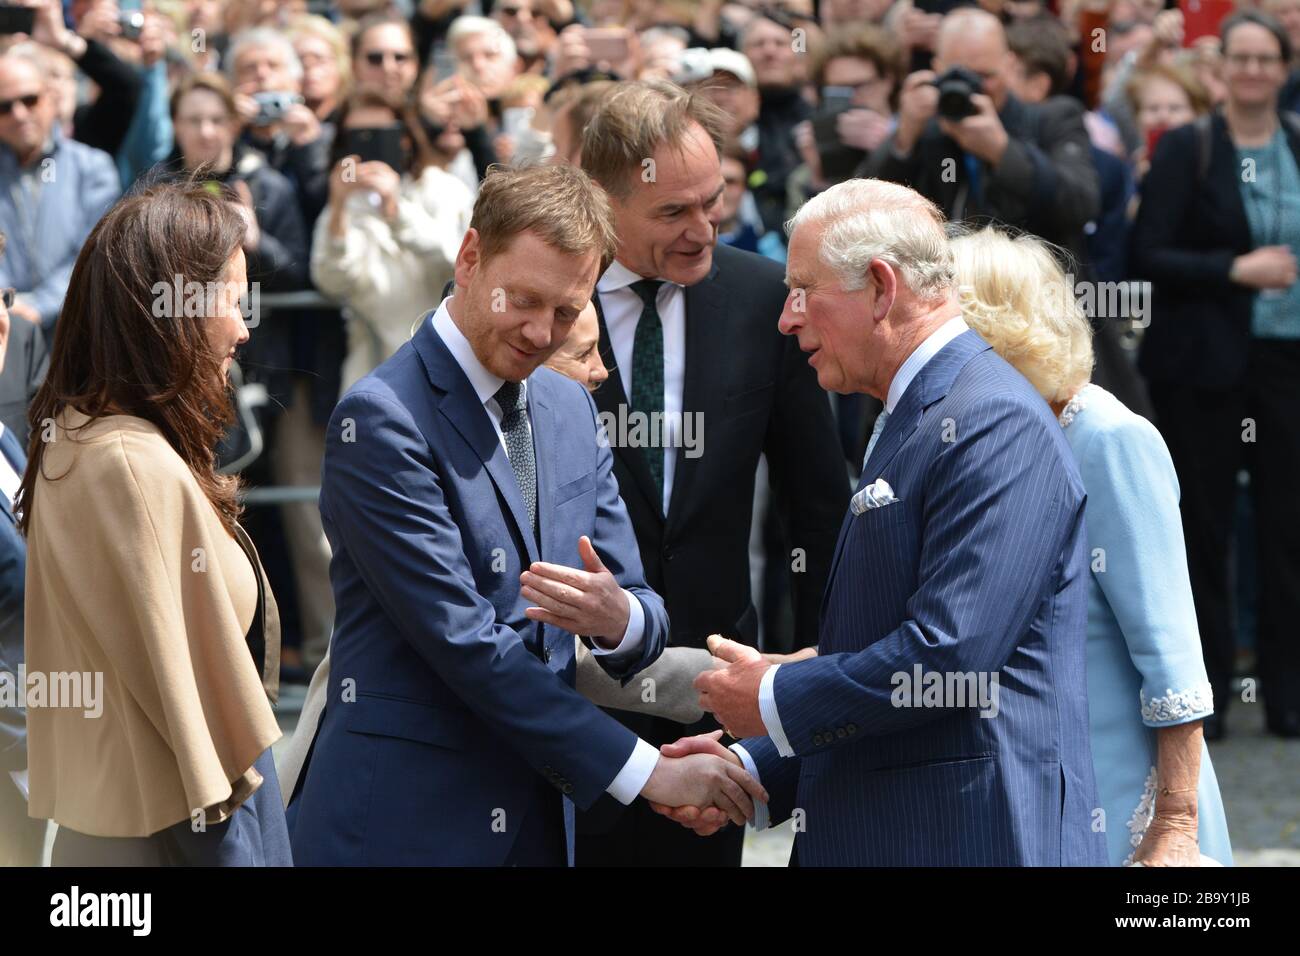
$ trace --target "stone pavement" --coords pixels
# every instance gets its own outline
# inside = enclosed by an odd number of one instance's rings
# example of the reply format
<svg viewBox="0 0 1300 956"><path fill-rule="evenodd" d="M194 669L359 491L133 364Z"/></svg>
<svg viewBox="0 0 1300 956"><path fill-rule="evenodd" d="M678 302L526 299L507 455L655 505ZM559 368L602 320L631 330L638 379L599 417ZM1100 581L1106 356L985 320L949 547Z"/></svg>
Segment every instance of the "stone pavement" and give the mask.
<svg viewBox="0 0 1300 956"><path fill-rule="evenodd" d="M1227 739L1209 746L1224 801L1237 866L1300 866L1300 740L1285 741L1264 733L1262 703L1237 703L1228 718ZM746 836L744 866L785 866L788 861L793 835L788 824L760 834L750 830ZM277 713L287 738L296 724L306 688L287 684L283 689ZM277 753L285 740L276 745Z"/></svg>

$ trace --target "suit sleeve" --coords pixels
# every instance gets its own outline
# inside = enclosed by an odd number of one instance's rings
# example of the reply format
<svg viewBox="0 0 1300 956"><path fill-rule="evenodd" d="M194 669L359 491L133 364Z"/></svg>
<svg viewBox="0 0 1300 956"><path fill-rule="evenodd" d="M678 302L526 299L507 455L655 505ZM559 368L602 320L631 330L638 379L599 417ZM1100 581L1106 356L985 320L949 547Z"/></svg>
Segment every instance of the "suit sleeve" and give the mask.
<svg viewBox="0 0 1300 956"><path fill-rule="evenodd" d="M580 808L588 808L607 788L631 756L638 737L583 698L527 649L516 631L497 623L494 606L479 593L462 539L426 441L406 409L381 395L352 391L339 403L329 426L323 469L321 508L336 529L339 545L351 555L367 588L402 635L463 703L536 770L552 767L575 785L570 799Z"/></svg>
<svg viewBox="0 0 1300 956"><path fill-rule="evenodd" d="M765 446L778 513L786 518L790 548L801 550L806 562L803 570L792 572L792 599L795 621L795 650L817 645L820 607L850 491L848 476L827 393L822 390L795 339L787 337L783 344L782 370Z"/></svg>
<svg viewBox="0 0 1300 956"><path fill-rule="evenodd" d="M1082 519L1083 498L1048 431L1051 423L1031 417L1023 407L999 396L969 408L956 419L957 440L943 445L925 481L917 589L907 603L907 616L894 631L859 652L832 654L781 666L775 674L774 693L782 727L794 753L803 755L912 728L948 715L944 707L897 707L891 698L899 685L894 676L920 665L924 673L996 673L1007 663L1058 571L1067 542ZM827 733L854 723L861 735Z"/></svg>
<svg viewBox="0 0 1300 956"><path fill-rule="evenodd" d="M1080 458L1081 470L1090 493L1087 520L1091 563L1094 575L1118 623L1131 658L1143 681L1138 698L1131 702L1148 727L1171 726L1204 718L1213 712L1213 697L1203 661L1178 503L1179 491L1173 463L1158 431L1144 419L1134 416L1091 435Z"/></svg>

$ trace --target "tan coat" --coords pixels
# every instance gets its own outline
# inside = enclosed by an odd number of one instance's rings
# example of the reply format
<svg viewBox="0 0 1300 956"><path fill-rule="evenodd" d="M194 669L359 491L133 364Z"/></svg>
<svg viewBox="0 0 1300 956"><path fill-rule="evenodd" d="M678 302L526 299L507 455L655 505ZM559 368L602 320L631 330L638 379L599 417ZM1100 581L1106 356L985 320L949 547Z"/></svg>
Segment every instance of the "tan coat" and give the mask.
<svg viewBox="0 0 1300 956"><path fill-rule="evenodd" d="M28 675L74 672L102 674L101 715L88 717L86 706L28 706L29 813L94 836L147 836L202 812L207 824L223 821L263 783L253 761L281 735L267 696L277 693L280 622L268 587L262 587L266 666L260 675L245 639L257 610L262 569L246 533L232 539L186 465L154 425L131 416L110 416L92 421L69 409L55 422L35 491L28 547L25 632Z"/></svg>

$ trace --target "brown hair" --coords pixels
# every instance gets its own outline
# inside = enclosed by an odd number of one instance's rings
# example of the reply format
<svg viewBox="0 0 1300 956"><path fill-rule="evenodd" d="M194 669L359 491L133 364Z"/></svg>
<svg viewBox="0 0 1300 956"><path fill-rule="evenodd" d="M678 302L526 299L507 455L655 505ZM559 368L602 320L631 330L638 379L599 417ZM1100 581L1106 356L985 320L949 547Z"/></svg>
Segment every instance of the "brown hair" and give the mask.
<svg viewBox="0 0 1300 956"><path fill-rule="evenodd" d="M1006 39L1008 48L1024 68L1026 78L1042 73L1048 77L1050 85L1048 95L1060 95L1067 90L1071 78L1070 63L1072 54L1069 35L1065 26L1049 14L1018 20L1006 29Z"/></svg>
<svg viewBox="0 0 1300 956"><path fill-rule="evenodd" d="M213 93L221 100L230 118L239 117L236 101L229 81L222 74L211 72L190 72L183 76L178 82L170 100L170 116L174 122L181 103L184 97L195 90L203 90Z"/></svg>
<svg viewBox="0 0 1300 956"><path fill-rule="evenodd" d="M226 280L228 264L240 248L246 228L232 191L192 181L151 185L117 203L94 227L76 259L55 331L48 373L27 411L31 428L27 468L19 492L19 526L25 535L29 531L45 446L42 431L64 409L72 407L93 419L112 414L134 415L154 424L189 468L226 527L232 534L241 509L237 499L238 478L216 473L216 449L226 426L235 421L230 389L221 369L223 358L210 347L205 317L188 317L182 304L174 302L158 316L158 287L198 282L206 289Z"/></svg>
<svg viewBox="0 0 1300 956"><path fill-rule="evenodd" d="M1125 94L1135 115L1140 110L1142 89L1150 79L1163 79L1183 89L1188 98L1191 109L1198 116L1208 113L1212 105L1209 93L1193 73L1181 66L1156 62L1135 71L1125 87Z"/></svg>
<svg viewBox="0 0 1300 956"><path fill-rule="evenodd" d="M891 84L890 103L895 102L903 72L903 62L899 46L885 30L873 25L863 25L847 33L837 33L819 46L811 71L812 82L819 89L825 85L825 73L830 61L837 59L861 59L873 64L879 76L889 80Z"/></svg>
<svg viewBox="0 0 1300 956"><path fill-rule="evenodd" d="M570 165L533 165L515 169L493 164L482 183L474 206L469 228L477 230L482 258L486 259L505 250L516 235L530 231L556 249L571 255L585 255L595 251L601 256L601 274L614 258L617 240L608 198L582 170Z"/></svg>
<svg viewBox="0 0 1300 956"><path fill-rule="evenodd" d="M658 148L666 144L678 149L693 124L701 126L721 153L728 119L722 110L705 97L665 81L637 81L617 84L599 103L596 112L582 133L582 168L615 198L625 198L632 190L633 175Z"/></svg>

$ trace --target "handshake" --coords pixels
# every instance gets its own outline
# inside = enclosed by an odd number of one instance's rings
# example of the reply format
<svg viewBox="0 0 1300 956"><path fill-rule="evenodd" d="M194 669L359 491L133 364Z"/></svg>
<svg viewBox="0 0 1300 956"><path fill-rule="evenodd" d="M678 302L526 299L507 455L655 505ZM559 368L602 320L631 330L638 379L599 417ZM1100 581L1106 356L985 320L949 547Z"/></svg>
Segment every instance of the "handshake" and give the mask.
<svg viewBox="0 0 1300 956"><path fill-rule="evenodd" d="M754 816L753 799L767 803L768 793L743 767L740 757L719 743L723 730L684 739L661 746L661 758L641 794L647 799L654 810L703 836L708 836L730 823L742 825Z"/></svg>
<svg viewBox="0 0 1300 956"><path fill-rule="evenodd" d="M721 731L682 739L661 747L661 759L642 793L656 811L706 837L731 822L741 825L753 817L753 800L767 801L766 791L743 767L740 756L720 744ZM764 673L774 664L790 663L815 654L813 649L789 656L763 655L751 648L714 635L708 638L708 648L714 656L712 669L699 674L694 681L702 709L713 713L733 737L763 735L766 731L758 708L758 686Z"/></svg>

